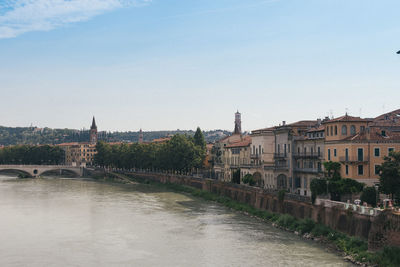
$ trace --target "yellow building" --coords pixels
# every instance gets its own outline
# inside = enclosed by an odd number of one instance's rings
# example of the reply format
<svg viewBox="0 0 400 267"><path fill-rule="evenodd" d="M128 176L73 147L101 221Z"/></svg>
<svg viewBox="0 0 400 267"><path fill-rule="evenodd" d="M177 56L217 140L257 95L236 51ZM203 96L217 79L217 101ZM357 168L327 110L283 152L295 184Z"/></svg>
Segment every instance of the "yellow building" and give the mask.
<svg viewBox="0 0 400 267"><path fill-rule="evenodd" d="M89 143L81 143L75 142L73 143L67 143L59 144L58 146L62 147L64 149L65 153L65 163L66 165L77 166L84 166L82 167L93 165L94 161L94 157L96 153L96 144Z"/></svg>
<svg viewBox="0 0 400 267"><path fill-rule="evenodd" d="M383 158L388 155L391 150L400 150L400 132L390 130L390 128L380 128L379 121L371 119L363 119L359 117L353 117L346 114L345 116L323 122L326 130L324 152L326 161L333 161L342 163L341 172L341 176L345 178L351 178L367 184L372 185L378 182L379 176L377 167L383 162Z"/></svg>

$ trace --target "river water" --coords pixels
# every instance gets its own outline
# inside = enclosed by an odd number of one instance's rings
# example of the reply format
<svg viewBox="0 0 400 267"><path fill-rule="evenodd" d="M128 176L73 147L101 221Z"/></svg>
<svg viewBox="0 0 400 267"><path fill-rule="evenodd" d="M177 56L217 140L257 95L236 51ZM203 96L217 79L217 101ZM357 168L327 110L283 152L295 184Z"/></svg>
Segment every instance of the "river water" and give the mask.
<svg viewBox="0 0 400 267"><path fill-rule="evenodd" d="M0 175L0 266L351 266L338 256L328 252L311 241L303 240L293 234L277 229L266 223L230 210L218 204L205 201L182 194L166 191L146 185L119 185L100 183L89 180L60 178L32 179L19 179Z"/></svg>

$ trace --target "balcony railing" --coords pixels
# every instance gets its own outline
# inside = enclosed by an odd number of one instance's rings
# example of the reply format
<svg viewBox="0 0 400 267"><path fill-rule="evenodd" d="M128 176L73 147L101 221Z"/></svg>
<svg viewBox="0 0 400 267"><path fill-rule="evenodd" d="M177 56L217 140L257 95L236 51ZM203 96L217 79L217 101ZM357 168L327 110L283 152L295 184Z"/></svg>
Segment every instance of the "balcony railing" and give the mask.
<svg viewBox="0 0 400 267"><path fill-rule="evenodd" d="M349 157L343 156L345 157L339 157L339 161L341 162L356 163L360 163L367 162L369 161L369 157L368 156L360 157Z"/></svg>
<svg viewBox="0 0 400 267"><path fill-rule="evenodd" d="M287 165L275 165L275 170L288 170L289 168L289 166Z"/></svg>
<svg viewBox="0 0 400 267"><path fill-rule="evenodd" d="M295 153L293 156L296 158L318 158L322 157L322 153L314 152L301 152L299 153Z"/></svg>
<svg viewBox="0 0 400 267"><path fill-rule="evenodd" d="M252 159L260 159L261 157L261 155L259 154L251 154L250 157Z"/></svg>
<svg viewBox="0 0 400 267"><path fill-rule="evenodd" d="M314 168L295 168L294 170L295 172L310 173L322 173L322 169Z"/></svg>
<svg viewBox="0 0 400 267"><path fill-rule="evenodd" d="M274 153L274 158L286 158L287 157L287 153Z"/></svg>

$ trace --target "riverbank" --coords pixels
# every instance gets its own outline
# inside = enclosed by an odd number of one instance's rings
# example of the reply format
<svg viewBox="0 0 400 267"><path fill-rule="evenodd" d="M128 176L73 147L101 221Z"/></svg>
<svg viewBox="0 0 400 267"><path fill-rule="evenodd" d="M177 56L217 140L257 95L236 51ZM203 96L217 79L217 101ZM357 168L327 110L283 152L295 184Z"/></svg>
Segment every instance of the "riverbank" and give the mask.
<svg viewBox="0 0 400 267"><path fill-rule="evenodd" d="M228 197L219 195L189 186L171 183L162 183L148 179L139 178L132 175L123 175L119 173L113 173L104 178L106 181L122 183L127 183L132 182L146 184L159 187L181 193L185 193L202 199L219 203L233 210L238 211L270 223L274 226L301 236L306 239L314 240L330 250L343 256L344 259L360 266L400 266L400 248L388 247L376 252L368 252L368 242L356 237L351 237L343 233L334 230L322 224L316 223L310 219L298 219L288 214L281 214L258 209L250 205L233 200Z"/></svg>

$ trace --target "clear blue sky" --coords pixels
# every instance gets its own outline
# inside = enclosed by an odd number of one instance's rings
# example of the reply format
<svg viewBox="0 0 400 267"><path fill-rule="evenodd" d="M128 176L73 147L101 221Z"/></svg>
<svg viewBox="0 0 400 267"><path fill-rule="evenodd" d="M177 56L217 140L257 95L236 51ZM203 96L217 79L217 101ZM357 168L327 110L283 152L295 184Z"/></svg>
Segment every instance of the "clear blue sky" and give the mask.
<svg viewBox="0 0 400 267"><path fill-rule="evenodd" d="M369 117L400 108L400 56L395 53L400 47L400 1L352 0L194 0L154 0L150 1L114 0L0 0L0 125L19 126L37 125L58 128L88 128L95 114L99 130L121 130L194 129L197 125L204 129L233 129L234 111L242 111L243 129L250 130L278 124L283 120L290 122L305 119L314 119L331 114L335 116L343 115L347 109L351 115Z"/></svg>

